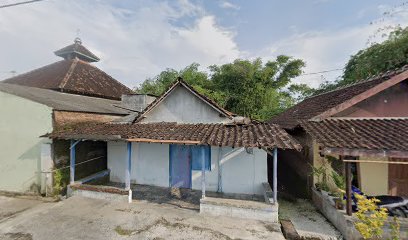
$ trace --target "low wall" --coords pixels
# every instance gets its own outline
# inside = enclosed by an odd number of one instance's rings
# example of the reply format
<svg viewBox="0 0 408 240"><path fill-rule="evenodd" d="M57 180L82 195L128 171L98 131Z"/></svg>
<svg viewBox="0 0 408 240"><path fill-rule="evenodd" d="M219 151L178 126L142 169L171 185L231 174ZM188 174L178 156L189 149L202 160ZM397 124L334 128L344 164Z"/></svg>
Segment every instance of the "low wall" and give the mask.
<svg viewBox="0 0 408 240"><path fill-rule="evenodd" d="M334 207L332 202L325 196L323 196L320 191L319 193L316 189L312 189L312 199L314 204L321 213L342 233L343 237L347 240L358 240L363 239L361 235L354 226L354 224L357 219L352 216L348 216L344 210L339 210ZM408 219L399 218L400 222L400 234L401 239L408 239ZM393 220L390 217L385 224L383 236L385 240L390 238L390 224Z"/></svg>
<svg viewBox="0 0 408 240"><path fill-rule="evenodd" d="M215 216L224 216L238 218L251 219L264 221L269 222L278 222L278 205L276 204L273 205L260 202L241 200L232 199L216 198L206 197L200 200L200 213L209 214Z"/></svg>
<svg viewBox="0 0 408 240"><path fill-rule="evenodd" d="M264 192L265 202L254 201L238 199L220 198L206 197L200 200L200 213L209 214L215 216L224 216L238 218L251 219L277 223L278 221L278 203L272 203L270 198L271 190L269 184L265 183L263 185Z"/></svg>
<svg viewBox="0 0 408 240"><path fill-rule="evenodd" d="M107 200L110 201L125 202L132 203L132 191L114 187L106 186L100 186L80 184L70 185L68 188L68 196L80 196L90 198Z"/></svg>

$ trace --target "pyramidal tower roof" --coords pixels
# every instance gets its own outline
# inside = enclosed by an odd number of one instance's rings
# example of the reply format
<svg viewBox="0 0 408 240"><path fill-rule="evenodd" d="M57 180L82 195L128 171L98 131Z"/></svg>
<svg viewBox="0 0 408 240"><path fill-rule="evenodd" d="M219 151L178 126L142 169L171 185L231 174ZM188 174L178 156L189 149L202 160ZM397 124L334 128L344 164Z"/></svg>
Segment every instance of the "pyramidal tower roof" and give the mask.
<svg viewBox="0 0 408 240"><path fill-rule="evenodd" d="M120 100L122 95L127 94L134 94L132 90L90 63L98 61L100 59L82 45L80 39L76 39L74 44L65 47L55 52L56 55L65 59L10 78L3 81L5 83L21 85L26 86L53 90L61 92L111 99Z"/></svg>
<svg viewBox="0 0 408 240"><path fill-rule="evenodd" d="M86 62L98 62L100 59L94 54L85 47L82 44L82 42L80 38L76 38L73 44L67 46L54 52L55 54L56 55L61 57L67 60L69 60L77 58Z"/></svg>

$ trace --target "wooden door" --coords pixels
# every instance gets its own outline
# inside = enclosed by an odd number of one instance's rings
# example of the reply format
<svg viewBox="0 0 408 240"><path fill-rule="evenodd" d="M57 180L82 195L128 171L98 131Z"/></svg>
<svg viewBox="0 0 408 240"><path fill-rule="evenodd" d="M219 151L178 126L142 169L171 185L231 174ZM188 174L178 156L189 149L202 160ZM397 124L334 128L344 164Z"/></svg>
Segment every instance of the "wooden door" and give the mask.
<svg viewBox="0 0 408 240"><path fill-rule="evenodd" d="M181 145L170 145L170 186L178 188L191 188L191 150L189 146Z"/></svg>
<svg viewBox="0 0 408 240"><path fill-rule="evenodd" d="M408 165L404 164L389 164L388 168L389 170L389 194L393 196L403 196L408 197ZM408 159L401 159L391 158L390 161L408 162Z"/></svg>

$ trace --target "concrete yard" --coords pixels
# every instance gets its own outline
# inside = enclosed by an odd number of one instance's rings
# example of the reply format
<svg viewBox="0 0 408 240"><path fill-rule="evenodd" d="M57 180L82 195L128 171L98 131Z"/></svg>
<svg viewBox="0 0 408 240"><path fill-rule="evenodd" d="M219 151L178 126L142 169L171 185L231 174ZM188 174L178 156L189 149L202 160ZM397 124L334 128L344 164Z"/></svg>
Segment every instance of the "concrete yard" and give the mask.
<svg viewBox="0 0 408 240"><path fill-rule="evenodd" d="M321 214L318 211L312 204L312 203L305 199L299 199L295 202L291 202L283 199L279 199L279 219L286 219L291 221L297 232L302 239L310 239L333 240L342 239L340 232Z"/></svg>
<svg viewBox="0 0 408 240"><path fill-rule="evenodd" d="M9 219L13 219L15 216L20 215L26 211L35 207L43 204L43 202L29 199L14 198L8 197L0 196L0 223L8 221Z"/></svg>
<svg viewBox="0 0 408 240"><path fill-rule="evenodd" d="M73 197L57 203L46 203L34 200L0 197L0 239L13 240L84 239L274 239L278 240L284 239L279 225L260 221L221 217L214 217L200 214L197 210L186 208L181 208L172 204L162 203L161 204L144 200L135 200L132 204L108 202L104 200L98 200L79 197Z"/></svg>

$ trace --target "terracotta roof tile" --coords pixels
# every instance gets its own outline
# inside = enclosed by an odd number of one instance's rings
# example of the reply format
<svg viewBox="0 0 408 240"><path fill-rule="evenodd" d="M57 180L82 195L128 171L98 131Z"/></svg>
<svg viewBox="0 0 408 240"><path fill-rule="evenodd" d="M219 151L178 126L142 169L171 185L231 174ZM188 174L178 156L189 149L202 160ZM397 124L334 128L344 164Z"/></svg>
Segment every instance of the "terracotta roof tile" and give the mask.
<svg viewBox="0 0 408 240"><path fill-rule="evenodd" d="M309 120L328 110L329 110L362 93L390 79L390 78L408 70L408 65L395 71L391 71L372 78L367 80L360 81L352 85L349 85L332 91L313 96L304 100L298 104L292 107L275 117L271 119L271 123L278 124L287 129L291 129L297 126L303 120Z"/></svg>
<svg viewBox="0 0 408 240"><path fill-rule="evenodd" d="M256 123L244 125L206 124L201 123L197 124L185 124L169 123L161 122L163 123L109 124L92 123L77 125L65 126L45 136L51 138L74 139L107 140L117 139L118 140L125 140L132 139L135 141L142 139L153 142L153 140L160 141L175 142L173 143L192 142L198 144L225 147L269 147L267 148L277 147L283 149L301 149L301 146L288 134L283 129L276 125L263 123Z"/></svg>
<svg viewBox="0 0 408 240"><path fill-rule="evenodd" d="M313 121L302 121L301 126L319 143L325 147L332 148L367 149L368 150L408 150L408 119L400 118L365 119L356 119L334 118L317 122Z"/></svg>
<svg viewBox="0 0 408 240"><path fill-rule="evenodd" d="M133 91L110 76L104 72L88 63L77 59L71 60L63 60L34 70L5 80L2 82L7 83L54 90L70 93L119 100L123 94L132 94Z"/></svg>

